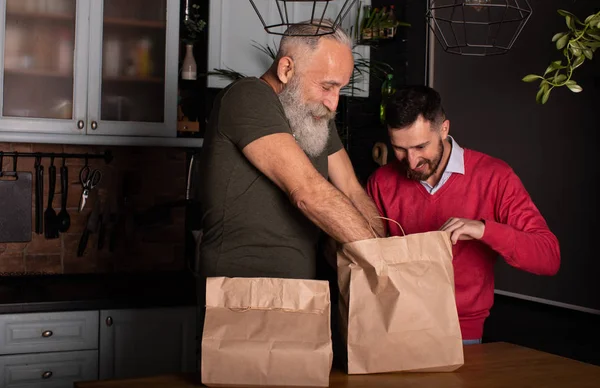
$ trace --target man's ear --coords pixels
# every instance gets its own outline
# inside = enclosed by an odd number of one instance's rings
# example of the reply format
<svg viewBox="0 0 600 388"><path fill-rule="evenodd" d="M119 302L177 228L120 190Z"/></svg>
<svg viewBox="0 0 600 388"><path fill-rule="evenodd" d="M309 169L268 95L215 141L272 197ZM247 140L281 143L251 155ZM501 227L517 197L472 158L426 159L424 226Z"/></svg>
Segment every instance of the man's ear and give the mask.
<svg viewBox="0 0 600 388"><path fill-rule="evenodd" d="M277 65L277 75L280 82L286 85L290 80L294 73L295 68L293 59L288 56L283 56L279 61Z"/></svg>
<svg viewBox="0 0 600 388"><path fill-rule="evenodd" d="M450 125L450 121L448 120L444 120L441 126L440 130L442 139L446 139L449 133Z"/></svg>

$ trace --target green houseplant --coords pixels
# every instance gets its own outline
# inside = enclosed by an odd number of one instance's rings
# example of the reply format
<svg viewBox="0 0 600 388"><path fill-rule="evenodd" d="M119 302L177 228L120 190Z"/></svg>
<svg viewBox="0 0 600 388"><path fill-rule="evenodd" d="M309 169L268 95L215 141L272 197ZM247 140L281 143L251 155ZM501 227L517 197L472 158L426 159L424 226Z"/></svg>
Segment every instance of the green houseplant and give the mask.
<svg viewBox="0 0 600 388"><path fill-rule="evenodd" d="M566 87L574 93L580 93L583 89L573 78L573 73L587 60L592 60L595 52L600 45L600 12L588 15L583 22L573 14L562 9L557 12L564 17L568 30L554 34L552 40L564 58L551 62L542 75L530 74L522 78L523 82L535 82L539 80L538 91L536 97L536 101L541 104L545 104L548 100L552 89L559 87Z"/></svg>

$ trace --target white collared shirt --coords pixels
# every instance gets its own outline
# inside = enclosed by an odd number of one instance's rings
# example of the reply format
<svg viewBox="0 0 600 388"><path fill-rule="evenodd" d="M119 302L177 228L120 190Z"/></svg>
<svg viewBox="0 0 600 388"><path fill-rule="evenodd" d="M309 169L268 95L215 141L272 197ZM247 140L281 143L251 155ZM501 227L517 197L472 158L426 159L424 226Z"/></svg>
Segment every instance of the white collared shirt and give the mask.
<svg viewBox="0 0 600 388"><path fill-rule="evenodd" d="M464 175L465 171L464 162L464 149L460 147L458 143L449 135L448 138L452 147L448 162L446 167L438 183L433 187L425 181L420 181L421 183L430 194L435 194L447 181L453 173L456 173Z"/></svg>

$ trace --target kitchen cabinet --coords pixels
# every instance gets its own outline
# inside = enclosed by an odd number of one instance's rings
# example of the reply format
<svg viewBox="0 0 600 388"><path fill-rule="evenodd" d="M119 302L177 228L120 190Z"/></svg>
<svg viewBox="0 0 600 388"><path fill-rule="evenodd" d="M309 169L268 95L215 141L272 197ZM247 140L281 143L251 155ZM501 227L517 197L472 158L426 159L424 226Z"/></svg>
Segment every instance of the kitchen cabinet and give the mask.
<svg viewBox="0 0 600 388"><path fill-rule="evenodd" d="M54 136L57 140L52 142L83 144L128 144L127 139L138 138L177 138L177 98L179 35L179 0L0 0L0 107L0 141L19 141L44 142Z"/></svg>
<svg viewBox="0 0 600 388"><path fill-rule="evenodd" d="M100 310L99 379L106 379L140 377L166 373L185 372L197 371L196 307L183 308L138 309L116 310Z"/></svg>
<svg viewBox="0 0 600 388"><path fill-rule="evenodd" d="M31 388L36 387L53 388L72 387L75 381L98 379L98 335L99 311L82 311L80 312L66 312L11 314L0 315L0 388Z"/></svg>
<svg viewBox="0 0 600 388"><path fill-rule="evenodd" d="M231 69L248 76L260 76L267 70L271 63L272 59L254 45L269 46L274 49L278 47L281 36L267 33L254 9L249 1L229 0L210 0L209 7L209 40L208 67L209 71L216 69ZM291 22L310 20L314 1L306 2L289 2L287 6L287 13ZM268 25L281 23L281 18L276 1L268 0L253 0ZM357 77L354 90L344 89L341 94L359 97L369 97L369 74L366 72ZM315 13L317 20L323 13L323 8L326 3L325 18L336 18L345 2L341 1L330 2L318 2ZM343 21L342 27L353 36L356 29L355 23L359 1L351 9ZM232 80L216 75L211 75L208 79L208 87L217 88L222 88L230 84ZM370 60L370 47L363 45L355 45L353 49L355 60L361 58L365 60ZM362 1L362 5L370 5L370 0ZM280 33L284 30L275 30Z"/></svg>
<svg viewBox="0 0 600 388"><path fill-rule="evenodd" d="M0 314L0 388L30 388L34 387L71 388L75 381L86 381L111 378L141 377L162 373L193 372L197 370L197 350L196 306L180 307L50 312L44 313Z"/></svg>

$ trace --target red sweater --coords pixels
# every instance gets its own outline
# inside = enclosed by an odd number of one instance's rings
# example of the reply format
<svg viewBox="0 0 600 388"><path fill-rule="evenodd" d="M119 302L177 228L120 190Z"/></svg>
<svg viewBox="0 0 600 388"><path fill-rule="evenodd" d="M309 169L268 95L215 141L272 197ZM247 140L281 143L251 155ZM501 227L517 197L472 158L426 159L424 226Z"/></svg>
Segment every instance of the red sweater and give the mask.
<svg viewBox="0 0 600 388"><path fill-rule="evenodd" d="M493 267L498 254L514 267L539 275L554 275L560 267L560 253L557 239L532 201L520 180L510 167L503 161L469 149L464 150L465 175L453 173L446 183L433 195L429 194L420 182L409 180L400 172L396 161L379 168L369 179L367 189L383 216L396 220L402 225L406 233L419 233L438 230L451 216L485 221L485 231L482 240L459 241L453 248L453 260L456 301L463 339L477 339L482 337L484 322L493 304L494 292L494 280ZM402 235L400 228L388 221L386 227L391 236Z"/></svg>

